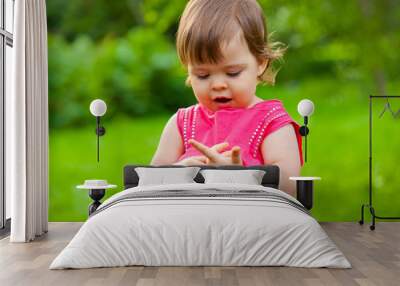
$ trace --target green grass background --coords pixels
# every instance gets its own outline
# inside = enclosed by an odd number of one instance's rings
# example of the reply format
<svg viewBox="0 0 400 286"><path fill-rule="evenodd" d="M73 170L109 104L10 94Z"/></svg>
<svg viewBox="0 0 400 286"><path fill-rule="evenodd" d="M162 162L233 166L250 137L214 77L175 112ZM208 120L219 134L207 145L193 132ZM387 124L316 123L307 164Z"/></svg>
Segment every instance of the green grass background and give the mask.
<svg viewBox="0 0 400 286"><path fill-rule="evenodd" d="M353 83L319 79L300 83L293 83L283 86L259 88L258 95L266 99L275 98L282 100L287 110L298 123L302 121L296 110L297 103L303 98L308 98L314 101L316 108L310 122L309 153L308 161L302 170L302 175L323 177L321 181L316 181L313 214L319 221L355 221L360 218L360 205L367 202L368 196L368 87L363 87ZM87 208L91 201L86 191L76 189L76 185L81 184L86 179L106 179L111 183L119 185L117 189L108 191L106 197L122 190L122 178L123 166L127 164L149 164L157 146L162 129L171 114L157 114L147 118L117 117L110 121L105 117L103 122L106 129L106 135L101 138L101 153L100 164L96 160L95 118L91 125L80 128L68 129L52 129L50 133L50 170L49 217L50 221L84 221L87 217ZM374 116L375 123L374 130L374 202L378 215L400 216L400 169L399 165L400 119L394 120L387 113L382 119L377 118L384 105L384 101L375 103ZM392 105L396 112L400 107L400 101L393 100ZM400 85L392 83L387 90L399 90Z"/></svg>

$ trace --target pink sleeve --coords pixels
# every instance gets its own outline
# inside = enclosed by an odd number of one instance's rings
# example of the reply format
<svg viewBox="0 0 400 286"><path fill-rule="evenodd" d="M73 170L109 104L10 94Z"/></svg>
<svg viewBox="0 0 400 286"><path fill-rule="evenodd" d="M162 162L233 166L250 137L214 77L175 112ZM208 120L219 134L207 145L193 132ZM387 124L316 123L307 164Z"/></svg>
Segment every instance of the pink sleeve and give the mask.
<svg viewBox="0 0 400 286"><path fill-rule="evenodd" d="M302 148L302 138L299 132L300 127L290 116L284 109L282 105L282 107L280 110L275 112L270 115L270 121L266 129L265 135L264 139L270 134L288 124L292 124L294 128L296 135L301 166L303 166L304 162L303 163Z"/></svg>

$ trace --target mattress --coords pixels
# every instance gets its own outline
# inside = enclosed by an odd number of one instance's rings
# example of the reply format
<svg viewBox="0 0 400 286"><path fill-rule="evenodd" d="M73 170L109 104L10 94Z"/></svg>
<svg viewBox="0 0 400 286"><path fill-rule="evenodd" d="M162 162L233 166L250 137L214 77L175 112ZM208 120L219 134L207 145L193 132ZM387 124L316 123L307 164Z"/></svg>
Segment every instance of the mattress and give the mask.
<svg viewBox="0 0 400 286"><path fill-rule="evenodd" d="M276 266L311 267L350 268L350 263L317 222L297 200L277 189L255 185L225 184L205 184L192 183L186 184L142 186L127 189L109 198L98 209L83 225L71 241L52 262L49 269L113 267L137 265L152 266Z"/></svg>

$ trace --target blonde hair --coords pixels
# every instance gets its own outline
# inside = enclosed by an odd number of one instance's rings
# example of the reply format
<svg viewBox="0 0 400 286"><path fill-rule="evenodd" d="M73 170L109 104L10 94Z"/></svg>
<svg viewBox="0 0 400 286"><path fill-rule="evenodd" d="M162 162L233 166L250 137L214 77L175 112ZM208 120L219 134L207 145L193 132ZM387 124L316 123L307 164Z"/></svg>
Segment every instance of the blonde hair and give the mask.
<svg viewBox="0 0 400 286"><path fill-rule="evenodd" d="M265 18L262 10L256 0L190 0L186 6L180 20L177 34L176 45L179 58L182 64L186 66L190 63L218 63L223 57L221 51L221 44L226 43L233 38L238 31L237 26L241 29L242 35L246 42L250 51L259 62L266 60L268 61L267 66L263 74L258 77L259 81L273 85L277 71L273 69L272 64L275 61L281 59L286 49L282 43L270 41L267 31Z"/></svg>

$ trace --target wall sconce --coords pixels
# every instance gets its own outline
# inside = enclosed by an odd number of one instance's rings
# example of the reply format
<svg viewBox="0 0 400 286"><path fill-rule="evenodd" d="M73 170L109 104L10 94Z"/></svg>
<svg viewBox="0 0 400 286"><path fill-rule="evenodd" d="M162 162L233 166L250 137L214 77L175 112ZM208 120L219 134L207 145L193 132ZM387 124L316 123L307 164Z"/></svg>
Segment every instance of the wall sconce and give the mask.
<svg viewBox="0 0 400 286"><path fill-rule="evenodd" d="M106 113L107 107L106 103L102 100L100 99L96 99L91 102L90 107L90 113L96 117L97 126L95 132L97 136L97 162L99 162L99 137L104 135L106 131L104 127L100 125L100 118Z"/></svg>
<svg viewBox="0 0 400 286"><path fill-rule="evenodd" d="M313 114L314 110L314 105L312 101L308 99L304 99L299 102L299 103L297 108L300 115L304 117L304 125L300 127L299 131L301 135L305 138L304 142L305 146L304 145L305 155L305 162L307 162L307 136L309 133L308 123L309 117Z"/></svg>

